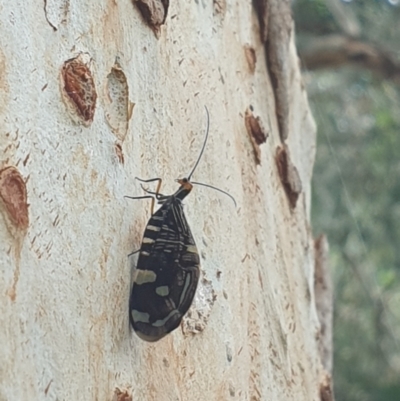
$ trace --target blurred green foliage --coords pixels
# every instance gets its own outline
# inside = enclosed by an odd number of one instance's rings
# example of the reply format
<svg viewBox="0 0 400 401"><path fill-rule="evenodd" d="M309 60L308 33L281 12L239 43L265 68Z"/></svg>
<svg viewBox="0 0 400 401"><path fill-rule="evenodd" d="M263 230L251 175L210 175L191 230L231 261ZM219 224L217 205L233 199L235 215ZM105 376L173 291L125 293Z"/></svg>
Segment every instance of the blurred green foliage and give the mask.
<svg viewBox="0 0 400 401"><path fill-rule="evenodd" d="M346 68L320 71L305 71L304 76L307 83L310 103L318 126L318 139L313 181L312 222L315 236L322 232L327 234L330 245L330 259L335 287L334 340L334 375L336 401L400 401L400 88L389 81L383 81L368 71ZM348 1L348 5L361 25L361 37L389 49L394 55L400 55L400 7L391 6L387 0ZM299 40L315 35L330 34L339 29L323 0L299 0L294 2L294 16Z"/></svg>

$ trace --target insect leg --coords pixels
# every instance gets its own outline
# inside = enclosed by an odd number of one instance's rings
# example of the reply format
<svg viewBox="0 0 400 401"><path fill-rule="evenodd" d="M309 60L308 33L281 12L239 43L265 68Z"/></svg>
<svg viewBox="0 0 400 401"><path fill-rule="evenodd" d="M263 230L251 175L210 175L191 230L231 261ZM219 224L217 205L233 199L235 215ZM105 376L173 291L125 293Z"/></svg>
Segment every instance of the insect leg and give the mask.
<svg viewBox="0 0 400 401"><path fill-rule="evenodd" d="M162 179L160 178L156 178L145 180L138 177L135 177L135 179L141 182L150 183L148 182L162 181Z"/></svg>
<svg viewBox="0 0 400 401"><path fill-rule="evenodd" d="M133 197L129 196L124 196L125 198L137 200L138 199L154 199L154 196L146 195L142 196Z"/></svg>
<svg viewBox="0 0 400 401"><path fill-rule="evenodd" d="M153 195L158 199L156 200L163 200L165 198L169 198L169 196L161 194L162 193L151 191L149 190L142 185L141 184L142 189L147 193Z"/></svg>
<svg viewBox="0 0 400 401"><path fill-rule="evenodd" d="M146 192L150 194L155 195L158 200L160 195L163 197L164 195L159 194L159 191L161 187L162 181L162 179L160 178L156 178L145 180L135 177L138 181L146 183L153 182L157 181L158 183L156 189L156 191L154 192L149 191L142 186L142 189ZM154 203L155 205L154 197L152 197L151 208L151 215L155 214L154 213Z"/></svg>
<svg viewBox="0 0 400 401"><path fill-rule="evenodd" d="M134 251L129 254L128 253L128 257L129 257L139 252L141 250L139 249L135 251Z"/></svg>

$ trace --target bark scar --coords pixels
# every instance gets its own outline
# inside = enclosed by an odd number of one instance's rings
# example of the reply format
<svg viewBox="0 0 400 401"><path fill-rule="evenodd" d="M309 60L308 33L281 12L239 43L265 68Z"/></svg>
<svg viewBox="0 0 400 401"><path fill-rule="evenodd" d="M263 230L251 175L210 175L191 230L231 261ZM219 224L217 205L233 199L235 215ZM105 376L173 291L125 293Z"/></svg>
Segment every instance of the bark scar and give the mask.
<svg viewBox="0 0 400 401"><path fill-rule="evenodd" d="M278 147L276 153L276 162L280 178L285 191L289 201L291 207L293 210L296 206L297 201L302 190L302 185L301 181L300 176L297 169L293 163L290 158L288 147L284 146L282 147Z"/></svg>
<svg viewBox="0 0 400 401"><path fill-rule="evenodd" d="M265 133L265 130L260 120L260 117L255 117L253 113L252 108L248 108L245 113L245 125L251 142L253 147L254 154L255 160L257 165L261 164L261 154L260 145L266 142L269 133Z"/></svg>

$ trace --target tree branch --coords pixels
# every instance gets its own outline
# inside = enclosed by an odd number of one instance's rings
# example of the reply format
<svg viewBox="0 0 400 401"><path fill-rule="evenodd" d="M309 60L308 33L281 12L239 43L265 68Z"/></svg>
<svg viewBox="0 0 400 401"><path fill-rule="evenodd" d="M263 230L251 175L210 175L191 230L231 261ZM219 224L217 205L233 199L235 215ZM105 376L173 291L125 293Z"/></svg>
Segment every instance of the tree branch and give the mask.
<svg viewBox="0 0 400 401"><path fill-rule="evenodd" d="M332 68L349 65L361 68L368 69L384 78L393 80L400 85L400 62L395 59L388 51L380 48L375 44L350 38L343 35L328 35L326 36L309 40L299 49L299 54L302 61L303 67L312 70L327 68Z"/></svg>

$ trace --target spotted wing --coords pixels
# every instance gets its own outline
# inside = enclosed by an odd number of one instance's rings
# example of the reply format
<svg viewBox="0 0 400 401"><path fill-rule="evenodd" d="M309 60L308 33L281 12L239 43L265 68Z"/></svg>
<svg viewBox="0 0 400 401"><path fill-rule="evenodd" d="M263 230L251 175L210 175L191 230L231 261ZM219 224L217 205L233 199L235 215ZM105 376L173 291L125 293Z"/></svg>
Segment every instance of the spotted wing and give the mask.
<svg viewBox="0 0 400 401"><path fill-rule="evenodd" d="M172 196L150 219L145 230L134 279L130 300L130 321L137 334L143 339L149 341L157 341L179 326L183 316L189 308L194 297L199 277L199 267L200 261L196 245L185 217L181 201Z"/></svg>

